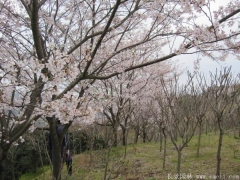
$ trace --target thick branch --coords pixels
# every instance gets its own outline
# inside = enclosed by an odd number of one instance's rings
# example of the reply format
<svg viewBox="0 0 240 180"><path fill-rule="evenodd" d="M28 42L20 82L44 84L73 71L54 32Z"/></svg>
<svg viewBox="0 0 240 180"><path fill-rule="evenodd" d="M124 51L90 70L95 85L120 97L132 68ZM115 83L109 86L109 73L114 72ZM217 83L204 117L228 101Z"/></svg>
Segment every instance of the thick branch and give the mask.
<svg viewBox="0 0 240 180"><path fill-rule="evenodd" d="M111 74L107 76L88 76L84 78L87 79L97 79L101 80L108 79L112 77L116 76L125 72L127 72L135 69L142 68L142 67L151 65L157 63L164 61L171 58L175 56L177 56L177 54L175 53L171 53L173 54L170 54L161 58L156 59L148 62L137 65L127 68L122 72L116 72Z"/></svg>
<svg viewBox="0 0 240 180"><path fill-rule="evenodd" d="M161 58L156 59L148 62L137 65L127 68L122 72L116 72L106 76L89 76L84 79L97 79L101 80L108 79L112 77L116 76L125 72L127 72L136 69L141 68L145 66L147 66L164 61L169 59L178 55L179 54L173 53L170 54ZM238 9L223 18L217 22L220 24L224 22L228 19L237 14L240 12L240 9ZM194 47L192 43L190 41L185 47L186 49L190 49L190 48ZM211 26L206 29L212 29L213 27Z"/></svg>
<svg viewBox="0 0 240 180"><path fill-rule="evenodd" d="M103 39L108 31L109 28L114 18L118 8L121 2L122 1L118 0L116 3L112 13L102 33L99 38L97 43L92 53L91 54L91 60L89 61L88 62L86 67L83 73L84 76L87 72L93 60L95 55L101 44Z"/></svg>
<svg viewBox="0 0 240 180"><path fill-rule="evenodd" d="M38 13L39 10L38 5L38 0L33 0L32 3L32 16L31 21L32 31L34 42L35 47L38 58L40 60L44 59L44 53L42 47L43 47L41 43L42 43L41 40L41 35L39 30L38 21L39 20Z"/></svg>
<svg viewBox="0 0 240 180"><path fill-rule="evenodd" d="M27 120L21 124L20 124L15 127L11 133L10 138L11 138L10 140L10 144L17 140L20 136L26 132L32 124L30 124L34 121L35 121L41 117L41 115L38 115L36 116L31 119L27 121Z"/></svg>

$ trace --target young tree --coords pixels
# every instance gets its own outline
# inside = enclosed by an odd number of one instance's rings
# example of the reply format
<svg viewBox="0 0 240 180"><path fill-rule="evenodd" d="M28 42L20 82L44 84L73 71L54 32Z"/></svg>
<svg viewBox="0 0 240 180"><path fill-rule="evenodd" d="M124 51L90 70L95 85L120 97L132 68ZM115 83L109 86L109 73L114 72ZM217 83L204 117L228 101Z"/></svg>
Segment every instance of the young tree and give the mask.
<svg viewBox="0 0 240 180"><path fill-rule="evenodd" d="M202 85L203 84L207 85L206 84L206 79L203 75L199 73L193 74L193 75L189 73L188 76L189 81L188 85L190 90L190 96L192 96L192 102L188 105L193 107L192 112L193 116L195 116L198 124L198 140L197 151L196 155L198 158L200 150L201 138L204 120L206 120L206 116L209 108L209 104L206 91L207 91L207 87Z"/></svg>
<svg viewBox="0 0 240 180"><path fill-rule="evenodd" d="M231 68L225 68L219 72L214 73L216 74L211 74L210 85L208 92L208 98L210 99L209 103L211 110L214 115L214 119L219 131L219 136L217 152L217 161L216 174L216 178L217 180L221 179L221 152L223 140L224 130L224 126L223 128L224 121L228 120L231 116L234 111L234 105L233 107L234 99L234 93L232 93L234 90L233 85L236 84L236 83L231 72Z"/></svg>
<svg viewBox="0 0 240 180"><path fill-rule="evenodd" d="M162 92L158 92L154 97L154 101L153 106L151 110L152 115L154 118L154 120L157 125L159 130L160 142L160 153L162 150L162 144L164 141L163 152L163 169L165 169L166 159L166 152L167 150L166 145L167 137L166 126L166 122L165 118L167 117L167 113L165 117L164 111L165 113L164 109L166 105L164 99L165 97Z"/></svg>
<svg viewBox="0 0 240 180"><path fill-rule="evenodd" d="M237 131L238 132L236 136L239 138L240 138L240 117L239 119L240 113L240 88L239 83L238 83L234 85L234 91L235 101L234 103L236 107L235 108L235 114L234 112L235 116L233 117L234 123L234 127L236 127ZM239 74L238 77L239 79Z"/></svg>
<svg viewBox="0 0 240 180"><path fill-rule="evenodd" d="M114 146L117 146L118 142L118 129L121 128L122 132L122 144L126 146L126 138L127 128L133 111L136 106L140 106L137 104L142 104L144 107L146 102L144 101L157 87L157 81L159 78L159 76L168 75L170 72L175 71L175 67L166 63L162 63L162 69L161 66L156 70L156 68L143 68L138 71L132 71L107 80L102 81L98 83L94 83L97 88L96 94L100 94L96 99L95 104L103 109L104 114L108 120L108 122L104 122L102 125L112 126L114 137ZM132 56L131 58L140 58Z"/></svg>
<svg viewBox="0 0 240 180"><path fill-rule="evenodd" d="M177 171L178 179L180 179L181 162L182 154L182 150L187 147L188 143L192 138L196 129L198 123L196 118L194 114L194 98L191 93L192 89L189 85L192 81L191 77L187 83L181 86L178 85L177 79L170 81L169 85L166 85L165 81L161 79L161 83L163 88L163 93L165 97L165 101L164 102L165 106L160 107L163 108L165 119L164 125L166 126L166 130L177 152ZM176 137L178 135L180 136L181 142Z"/></svg>
<svg viewBox="0 0 240 180"><path fill-rule="evenodd" d="M0 155L1 179L4 179L4 160L11 145L27 131L34 121L40 118L48 118L49 127L52 134L56 134L54 130L55 126L53 119L58 118L66 125L61 136L55 138L53 151L57 151L58 145L73 120L75 115L80 116L89 99L83 96L85 91L93 89L92 85L97 80L106 79L131 70L167 60L180 54L201 52L213 58L217 57L212 51L220 51L221 58L226 57L226 53L239 54L239 44L236 40L239 34L233 25L238 22L239 2L234 1L214 12L214 17L210 9L213 0L199 1L195 0L190 3L183 1L167 1L123 0L109 1L95 0L91 1L87 0L78 1L74 0L0 0L0 18L1 22L0 35L0 42L1 108L0 118L1 122L1 136ZM165 52L166 47L171 47L176 37L182 42L175 50L171 48ZM197 17L203 13L208 24L196 24ZM60 166L54 165L55 178L59 177ZM141 58L137 62L130 58L136 54ZM231 32L223 27L231 27Z"/></svg>

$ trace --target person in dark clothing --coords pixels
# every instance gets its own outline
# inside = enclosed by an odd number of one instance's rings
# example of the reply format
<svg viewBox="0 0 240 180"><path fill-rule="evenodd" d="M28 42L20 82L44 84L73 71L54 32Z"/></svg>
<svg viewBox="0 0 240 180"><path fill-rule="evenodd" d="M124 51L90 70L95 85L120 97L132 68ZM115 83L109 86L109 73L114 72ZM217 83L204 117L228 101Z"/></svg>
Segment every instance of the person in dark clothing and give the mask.
<svg viewBox="0 0 240 180"><path fill-rule="evenodd" d="M63 139L61 147L61 157L63 161L63 163L66 162L68 174L71 175L72 175L72 157L70 153L70 145L68 135L68 134L67 132ZM49 149L50 153L49 151L51 162L52 160L52 155L53 151L52 150L52 142L51 137L49 132ZM60 124L60 120L57 120L57 133L60 134L61 134L63 127L61 123Z"/></svg>

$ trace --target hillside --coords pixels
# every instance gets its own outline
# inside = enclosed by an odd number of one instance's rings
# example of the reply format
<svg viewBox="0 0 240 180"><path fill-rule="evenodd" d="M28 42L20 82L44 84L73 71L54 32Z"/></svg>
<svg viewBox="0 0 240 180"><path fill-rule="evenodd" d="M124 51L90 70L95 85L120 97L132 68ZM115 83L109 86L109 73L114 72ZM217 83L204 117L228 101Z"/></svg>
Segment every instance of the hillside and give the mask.
<svg viewBox="0 0 240 180"><path fill-rule="evenodd" d="M132 144L127 146L125 158L125 147L120 147L96 151L91 153L90 152L78 155L74 155L73 160L73 175L70 177L66 175L66 167L65 165L62 174L62 179L73 180L104 180L104 176L106 179L127 180L150 180L169 179L173 179L176 173L177 159L177 153L170 141L168 139L167 146L166 166L164 170L162 166L163 150L161 153L159 143L150 142L145 144L141 143L134 145ZM213 134L203 135L201 143L200 156L196 158L197 140L195 136L184 150L183 149L182 156L181 171L182 179L200 179L198 175L203 175L207 179L213 179L216 171L216 156L218 136ZM225 135L223 140L221 172L222 178L229 179L240 179L240 140L230 135ZM38 174L26 174L22 176L21 180L46 180L51 179L49 167L44 167L44 169L39 169Z"/></svg>

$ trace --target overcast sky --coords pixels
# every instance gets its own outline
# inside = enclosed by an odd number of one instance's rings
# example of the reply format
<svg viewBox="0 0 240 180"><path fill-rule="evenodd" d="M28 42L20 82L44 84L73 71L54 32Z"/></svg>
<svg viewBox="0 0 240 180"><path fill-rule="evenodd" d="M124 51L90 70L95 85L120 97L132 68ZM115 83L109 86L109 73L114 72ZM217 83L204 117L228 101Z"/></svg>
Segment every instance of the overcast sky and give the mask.
<svg viewBox="0 0 240 180"><path fill-rule="evenodd" d="M196 71L198 71L205 74L207 77L211 71L211 73L215 73L217 68L217 70L219 70L223 69L225 67L231 67L232 72L235 76L236 75L240 73L240 60L235 59L237 58L230 57L225 61L213 61L207 58L204 58L200 60L199 69ZM184 83L187 79L187 73L188 71L192 73L195 71L193 62L195 61L192 59L179 58L178 61L179 66L180 64L181 69L184 69L183 73L180 77L179 81L181 82L179 83Z"/></svg>

